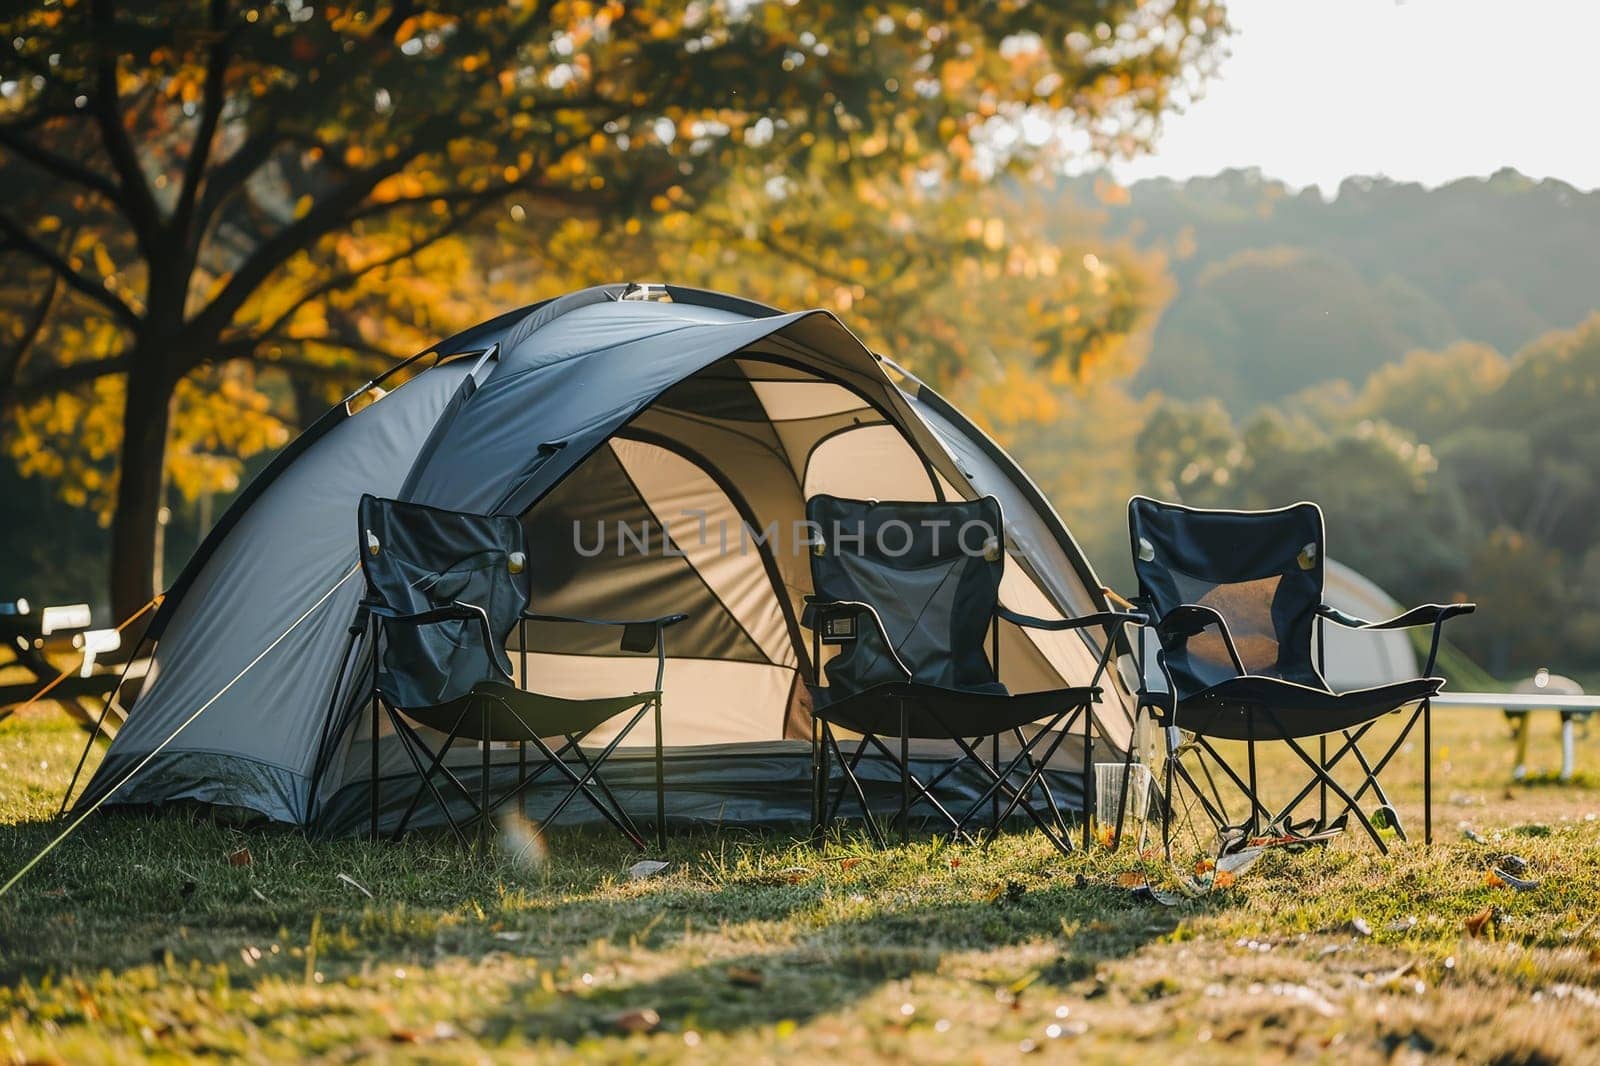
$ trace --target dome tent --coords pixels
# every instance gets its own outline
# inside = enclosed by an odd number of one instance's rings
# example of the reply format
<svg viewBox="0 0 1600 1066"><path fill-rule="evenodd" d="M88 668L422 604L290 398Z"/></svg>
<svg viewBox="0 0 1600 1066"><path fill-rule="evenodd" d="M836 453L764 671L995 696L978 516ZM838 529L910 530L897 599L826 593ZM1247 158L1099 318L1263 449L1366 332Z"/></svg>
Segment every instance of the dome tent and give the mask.
<svg viewBox="0 0 1600 1066"><path fill-rule="evenodd" d="M1064 526L1023 473L986 436L933 391L867 350L834 316L821 310L786 314L729 296L673 286L597 286L504 315L441 343L411 363L412 377L372 403L336 405L279 455L228 510L177 579L152 623L153 662L143 690L77 805L158 805L191 801L336 834L365 829L370 792L369 658L346 638L363 592L357 553L356 503L364 492L456 510L517 516L526 532L534 609L596 618L685 611L691 618L669 632L664 709L669 821L759 824L803 821L809 813L811 641L799 618L811 582L802 526L805 500L816 493L908 501L996 496L1004 509L1006 561L1001 597L1007 607L1040 617L1077 616L1103 607L1097 580ZM649 687L654 658L630 657L587 627L529 627L528 687L577 697ZM1088 683L1099 651L1095 633L1029 631L1001 625L1000 679L1017 692ZM415 772L386 724L378 742L384 822L394 824L415 789ZM1095 713L1097 759L1119 758L1129 740L1132 698L1115 677ZM620 748L606 777L625 805L652 789L646 750ZM1057 802L1078 803L1083 744L1067 737L1052 761ZM915 746L914 757L936 764L955 755L942 741ZM459 776L474 781L480 750L461 744ZM515 774L515 748L497 754L494 774ZM533 787L527 806L537 816L541 794ZM952 774L951 787L981 787Z"/></svg>

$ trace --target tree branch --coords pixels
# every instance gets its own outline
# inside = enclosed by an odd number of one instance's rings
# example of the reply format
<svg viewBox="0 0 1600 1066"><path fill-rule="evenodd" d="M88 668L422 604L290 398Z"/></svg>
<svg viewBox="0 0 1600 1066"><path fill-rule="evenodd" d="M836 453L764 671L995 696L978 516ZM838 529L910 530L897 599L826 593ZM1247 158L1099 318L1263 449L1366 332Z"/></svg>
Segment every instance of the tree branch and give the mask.
<svg viewBox="0 0 1600 1066"><path fill-rule="evenodd" d="M173 227L187 250L193 247L189 228L192 223L196 200L225 102L225 79L231 51L232 34L222 32L227 10L227 0L212 0L210 7L210 30L219 35L208 54L201 118L186 161L181 188L173 215Z"/></svg>
<svg viewBox="0 0 1600 1066"><path fill-rule="evenodd" d="M112 180L81 163L37 144L10 127L0 127L0 144L54 176L80 185L100 194L118 207L124 206L121 192Z"/></svg>
<svg viewBox="0 0 1600 1066"><path fill-rule="evenodd" d="M137 334L143 324L140 316L126 303L101 284L94 281L76 270L57 253L38 241L13 219L0 213L0 231L9 236L19 250L49 269L70 287L98 302Z"/></svg>
<svg viewBox="0 0 1600 1066"><path fill-rule="evenodd" d="M9 395L16 377L28 352L41 332L60 288L59 277L52 272L49 281L24 326L21 336L0 355L0 394Z"/></svg>
<svg viewBox="0 0 1600 1066"><path fill-rule="evenodd" d="M396 264L414 256L440 240L457 231L479 213L485 205L478 205L463 213L452 216L448 221L424 237L409 243L406 247L363 266L333 275L303 294L269 324L256 333L263 338L275 336L300 309L311 302L354 284L370 273Z"/></svg>
<svg viewBox="0 0 1600 1066"><path fill-rule="evenodd" d="M277 269L295 253L310 246L316 239L348 222L350 211L365 198L380 181L403 168L414 153L399 153L394 157L372 167L314 203L305 215L283 226L259 245L213 300L192 319L191 324L201 338L218 336L249 297Z"/></svg>
<svg viewBox="0 0 1600 1066"><path fill-rule="evenodd" d="M49 396L112 374L121 373L127 369L127 358L121 355L104 359L91 360L58 366L16 386L5 394L4 401L7 406L12 406L42 397Z"/></svg>
<svg viewBox="0 0 1600 1066"><path fill-rule="evenodd" d="M97 121L104 147L118 176L125 209L147 260L153 263L158 241L160 214L137 156L123 124L117 80L117 61L114 53L104 52L97 58L95 84L91 99L91 109ZM113 0L91 0L91 18L102 41L115 39L115 10Z"/></svg>

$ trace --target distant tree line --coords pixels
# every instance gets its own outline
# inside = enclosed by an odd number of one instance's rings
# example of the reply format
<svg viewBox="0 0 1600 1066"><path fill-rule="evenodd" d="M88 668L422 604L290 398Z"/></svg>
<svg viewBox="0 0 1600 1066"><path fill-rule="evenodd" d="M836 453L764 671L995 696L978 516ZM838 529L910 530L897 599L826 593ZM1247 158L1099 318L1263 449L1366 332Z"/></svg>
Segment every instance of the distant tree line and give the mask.
<svg viewBox="0 0 1600 1066"><path fill-rule="evenodd" d="M1285 397L1311 383L1336 378L1357 383L1416 348L1441 348L1462 339L1481 342L1508 354L1554 328L1571 328L1600 306L1600 192L1585 193L1556 180L1535 181L1510 169L1489 177L1461 179L1436 189L1372 178L1348 178L1330 201L1314 188L1297 192L1254 171L1232 171L1184 182L1146 181L1102 196L1109 234L1164 252L1179 290L1152 338L1150 354L1132 383L1135 392L1157 391L1184 397L1215 396L1236 416ZM1093 194L1091 181L1075 186L1080 195Z"/></svg>
<svg viewBox="0 0 1600 1066"><path fill-rule="evenodd" d="M1572 329L1547 332L1508 358L1486 345L1462 342L1438 351L1418 350L1374 372L1358 387L1321 383L1237 419L1215 398L1189 399L1155 393L1139 399L1109 381L1064 401L1064 418L1053 426L1025 428L1012 445L1055 498L1107 581L1124 588L1132 584L1122 506L1130 492L1141 492L1198 506L1266 509L1309 498L1325 510L1330 554L1367 575L1404 603L1470 598L1481 605L1454 633L1463 649L1499 677L1522 675L1541 665L1584 675L1600 669L1600 403L1600 313Z"/></svg>

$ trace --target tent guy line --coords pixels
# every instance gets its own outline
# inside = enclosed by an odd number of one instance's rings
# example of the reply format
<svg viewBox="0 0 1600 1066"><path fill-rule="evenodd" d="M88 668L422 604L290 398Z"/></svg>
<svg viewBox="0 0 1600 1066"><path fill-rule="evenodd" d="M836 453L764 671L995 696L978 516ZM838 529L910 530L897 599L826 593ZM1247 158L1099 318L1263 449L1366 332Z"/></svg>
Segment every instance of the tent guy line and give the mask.
<svg viewBox="0 0 1600 1066"><path fill-rule="evenodd" d="M340 587L360 570L359 559L342 577L326 590L322 596L248 663L231 679L192 713L164 740L157 745L114 786L105 792L82 812L59 834L0 888L1 898L126 783L141 770L252 669L268 655L308 618L324 605Z"/></svg>

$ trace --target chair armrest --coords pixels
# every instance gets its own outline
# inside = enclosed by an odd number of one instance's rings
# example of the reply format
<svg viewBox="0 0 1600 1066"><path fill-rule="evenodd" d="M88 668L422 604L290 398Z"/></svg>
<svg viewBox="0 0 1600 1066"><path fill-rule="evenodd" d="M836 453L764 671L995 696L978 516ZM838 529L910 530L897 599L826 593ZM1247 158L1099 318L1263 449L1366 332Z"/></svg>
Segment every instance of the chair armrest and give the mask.
<svg viewBox="0 0 1600 1066"><path fill-rule="evenodd" d="M372 615L387 622L410 625L419 625L433 624L444 621L473 619L482 617L478 610L469 605L458 603L448 606L432 608L424 611L407 613L396 611L380 604L365 604Z"/></svg>
<svg viewBox="0 0 1600 1066"><path fill-rule="evenodd" d="M842 617L868 617L882 639L883 649L908 680L915 675L899 656L890 639L880 617L871 604L861 601L824 601L809 595L804 598L802 624L816 633L827 620Z"/></svg>
<svg viewBox="0 0 1600 1066"><path fill-rule="evenodd" d="M1239 675L1247 674L1225 618L1213 608L1198 604L1182 604L1169 611L1166 615L1155 622L1153 627L1164 648L1173 637L1186 639L1198 635L1209 627L1216 627Z"/></svg>
<svg viewBox="0 0 1600 1066"><path fill-rule="evenodd" d="M501 663L486 611L482 607L456 600L452 605L433 608L424 611L407 613L398 612L377 603L363 603L364 608L374 617L389 623L418 627L447 621L470 620L477 622L477 627L489 660L501 674L510 679L510 675Z"/></svg>
<svg viewBox="0 0 1600 1066"><path fill-rule="evenodd" d="M1022 627L1050 631L1060 631L1099 626L1112 629L1121 624L1147 625L1149 621L1148 616L1140 612L1124 611L1103 611L1068 619L1047 620L1019 613L1003 606L998 606L995 615Z"/></svg>
<svg viewBox="0 0 1600 1066"><path fill-rule="evenodd" d="M539 613L525 611L521 616L523 620L613 626L629 626L652 625L666 628L686 620L690 616L680 613L651 618L635 619L597 619Z"/></svg>
<svg viewBox="0 0 1600 1066"><path fill-rule="evenodd" d="M1474 603L1426 604L1415 607L1393 618L1376 622L1369 621L1352 616L1325 604L1318 607L1318 615L1348 629L1391 630L1439 624L1452 617L1473 613L1477 607Z"/></svg>
<svg viewBox="0 0 1600 1066"><path fill-rule="evenodd" d="M637 619L595 619L524 611L520 617L523 622L529 621L578 624L602 626L621 626L624 631L620 641L620 648L625 651L643 653L657 650L658 659L665 659L665 629L686 620L689 616L683 612L651 618Z"/></svg>

